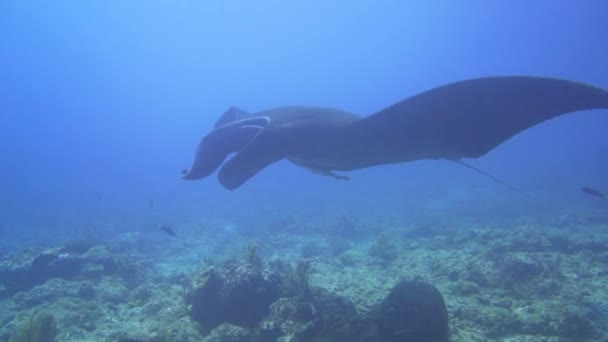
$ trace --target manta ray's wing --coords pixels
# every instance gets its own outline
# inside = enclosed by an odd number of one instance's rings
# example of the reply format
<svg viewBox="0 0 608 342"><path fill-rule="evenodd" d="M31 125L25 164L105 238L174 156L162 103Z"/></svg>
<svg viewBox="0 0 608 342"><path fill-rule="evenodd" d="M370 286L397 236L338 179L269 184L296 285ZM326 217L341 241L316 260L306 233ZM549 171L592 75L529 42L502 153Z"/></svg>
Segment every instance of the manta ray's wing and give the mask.
<svg viewBox="0 0 608 342"><path fill-rule="evenodd" d="M351 131L351 139L357 146L357 153L349 166L355 168L421 159L448 159L475 158L483 155L514 135L544 121L567 113L584 110L608 108L608 91L581 83L558 79L522 76L505 76L474 79L453 83L430 90L409 98L353 124Z"/></svg>

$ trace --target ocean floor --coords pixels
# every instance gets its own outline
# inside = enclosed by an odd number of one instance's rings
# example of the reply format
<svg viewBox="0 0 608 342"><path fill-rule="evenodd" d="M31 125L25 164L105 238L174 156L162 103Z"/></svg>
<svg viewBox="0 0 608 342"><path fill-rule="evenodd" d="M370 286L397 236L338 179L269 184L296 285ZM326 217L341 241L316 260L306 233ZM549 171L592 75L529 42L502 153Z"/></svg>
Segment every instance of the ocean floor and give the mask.
<svg viewBox="0 0 608 342"><path fill-rule="evenodd" d="M348 317L342 324L338 314L331 323L334 330L349 329L357 325L357 319L373 313L394 286L402 279L422 281L436 287L443 296L449 316L449 341L608 341L608 211L594 212L531 219L519 218L492 225L459 224L446 218L439 223L394 222L387 225L355 216L338 216L308 221L286 215L259 224L254 233L245 222L203 219L172 226L177 236L170 236L157 229L132 231L105 238L66 240L54 247L34 248L0 256L0 341L21 341L16 336L35 324L36 315L51 314L58 341L251 341L332 341L329 337L284 336L279 339L275 335L262 337L258 323L243 319L241 324L215 324L205 327L192 312L200 310L194 302L197 287L221 276L225 284L245 274L266 283L264 297L273 287L271 273L279 269L300 270L296 265L305 265L306 288L309 298L324 293L341 299ZM280 315L280 309L263 310L265 315ZM253 304L246 302L254 296L241 296L243 308ZM274 299L286 296L277 289ZM258 325L255 339L250 328Z"/></svg>

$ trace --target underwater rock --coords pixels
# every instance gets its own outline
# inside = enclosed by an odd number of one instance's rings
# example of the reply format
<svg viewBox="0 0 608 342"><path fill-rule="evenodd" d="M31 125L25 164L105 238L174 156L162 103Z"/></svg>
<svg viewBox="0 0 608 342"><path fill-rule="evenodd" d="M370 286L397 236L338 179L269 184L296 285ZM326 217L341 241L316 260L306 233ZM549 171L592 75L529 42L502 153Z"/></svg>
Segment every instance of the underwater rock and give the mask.
<svg viewBox="0 0 608 342"><path fill-rule="evenodd" d="M566 214L559 215L556 220L555 225L562 228L567 227L565 228L580 226L584 226L589 224L590 223L586 218L574 213L564 213Z"/></svg>
<svg viewBox="0 0 608 342"><path fill-rule="evenodd" d="M313 265L310 260L300 259L293 265L290 263L285 263L283 267L279 267L284 271L280 273L281 277L281 293L286 296L300 297L304 301L312 301L313 295L312 287L310 285L310 275Z"/></svg>
<svg viewBox="0 0 608 342"><path fill-rule="evenodd" d="M32 260L30 264L30 267L34 269L39 269L48 266L58 258L58 254L54 253L42 253L42 254L35 256Z"/></svg>
<svg viewBox="0 0 608 342"><path fill-rule="evenodd" d="M309 261L299 261L295 267L283 262L275 262L272 270L255 268L248 264L238 263L229 264L225 269L210 267L194 278L191 286L186 295L186 300L190 307L190 316L200 324L203 332L210 332L210 336L218 337L223 328L231 332L234 326L246 328L251 337L246 341L298 341L303 342L321 339L332 341L339 341L357 336L352 332L361 330L356 325L362 322L351 300L323 289L311 288L308 283Z"/></svg>
<svg viewBox="0 0 608 342"><path fill-rule="evenodd" d="M403 237L409 239L428 239L433 238L438 235L440 235L440 230L435 226L429 223L424 223L422 224L418 224L412 228L403 233Z"/></svg>
<svg viewBox="0 0 608 342"><path fill-rule="evenodd" d="M448 313L442 296L436 288L426 283L415 281L403 281L396 285L390 293L371 314L360 315L351 300L323 288L312 288L308 282L309 261L301 261L294 266L278 260L268 264L273 268L255 267L248 263L231 262L222 268L210 267L194 277L186 294L190 317L198 323L204 334L208 334L206 341L296 341L300 342L321 341L414 341L443 342L448 340Z"/></svg>
<svg viewBox="0 0 608 342"><path fill-rule="evenodd" d="M488 279L487 274L477 266L473 264L474 265L466 265L468 266L463 272L461 278L466 281L472 282L476 284L481 287L488 287L492 284Z"/></svg>
<svg viewBox="0 0 608 342"><path fill-rule="evenodd" d="M372 315L375 319L376 329L376 337L369 340L388 342L416 341L435 342L444 342L448 340L448 312L442 295L434 286L420 281L400 281L392 290Z"/></svg>
<svg viewBox="0 0 608 342"><path fill-rule="evenodd" d="M277 341L283 336L283 332L280 326L271 321L262 321L256 330L255 341Z"/></svg>
<svg viewBox="0 0 608 342"><path fill-rule="evenodd" d="M478 317L477 321L484 329L488 338L501 340L510 335L527 335L556 336L558 341L604 341L606 338L600 338L600 333L594 323L597 318L589 307L568 305L547 306L541 302L529 302L527 306L516 305L504 308L493 308L489 314Z"/></svg>
<svg viewBox="0 0 608 342"><path fill-rule="evenodd" d="M536 290L536 294L541 298L547 298L558 295L560 293L561 287L560 283L554 279L546 279L537 284Z"/></svg>
<svg viewBox="0 0 608 342"><path fill-rule="evenodd" d="M528 255L522 255L518 256L514 256L505 258L504 263L502 267L502 271L506 274L518 280L522 280L532 278L539 275L543 272L544 268L542 264L532 258Z"/></svg>
<svg viewBox="0 0 608 342"><path fill-rule="evenodd" d="M26 251L23 255L16 256L14 260L3 262L0 266L0 284L3 288L2 295L11 295L20 291L27 291L37 285L43 284L51 279L56 278L71 280L76 279L81 280L85 279L98 281L100 277L117 273L126 279L138 274L133 266L128 268L134 263L120 263L121 255L114 255L102 246L94 246L81 255L73 253L61 253L61 249L52 249L33 251ZM79 252L86 249L80 245L76 248Z"/></svg>
<svg viewBox="0 0 608 342"><path fill-rule="evenodd" d="M303 258L310 258L317 257L330 254L330 250L329 250L328 246L326 246L317 242L312 242L312 241L307 243L302 246L300 252L300 256Z"/></svg>
<svg viewBox="0 0 608 342"><path fill-rule="evenodd" d="M57 324L55 318L50 313L42 312L34 316L33 316L27 321L18 326L16 333L11 337L10 342L54 342L57 335Z"/></svg>
<svg viewBox="0 0 608 342"><path fill-rule="evenodd" d="M602 253L608 251L608 245L604 243L592 240L592 241L583 242L578 244L578 248L581 250L588 250L593 253Z"/></svg>
<svg viewBox="0 0 608 342"><path fill-rule="evenodd" d="M342 265L344 266L351 267L357 265L357 264L365 262L366 258L363 254L355 250L348 250L339 255L339 259Z"/></svg>
<svg viewBox="0 0 608 342"><path fill-rule="evenodd" d="M80 272L83 277L87 279L96 280L101 278L107 272L105 267L103 265L90 263L86 262L82 267Z"/></svg>
<svg viewBox="0 0 608 342"><path fill-rule="evenodd" d="M164 342L168 341L167 339L161 336L153 336L151 337L133 338L127 337L123 337L113 340L110 341L114 342Z"/></svg>
<svg viewBox="0 0 608 342"><path fill-rule="evenodd" d="M270 311L266 319L258 325L257 336L259 341L297 341L301 342L314 341L345 341L356 339L363 326L369 326L369 322L364 322L357 313L354 304L346 298L323 289L318 289L313 301L308 301L301 297L280 298L271 305Z"/></svg>
<svg viewBox="0 0 608 342"><path fill-rule="evenodd" d="M500 337L503 337L511 333L519 333L525 331L526 322L525 322L518 318L511 308L496 307L491 309L490 314L483 314L477 313L479 316L474 319L485 331L486 336L494 340L499 340ZM534 321L528 320L527 325L536 326ZM536 330L536 334L542 331L540 330Z"/></svg>
<svg viewBox="0 0 608 342"><path fill-rule="evenodd" d="M283 216L273 217L270 221L263 225L268 232L274 235L277 233L284 232L295 233L302 232L302 228L300 224L301 220L297 220L294 216L290 215L285 215Z"/></svg>
<svg viewBox="0 0 608 342"><path fill-rule="evenodd" d="M296 298L289 298L283 297L274 302L271 306L267 318L258 325L257 336L260 341L275 341L282 337L300 335L300 336L316 334L317 330L310 322L315 321L315 308L311 303L303 302Z"/></svg>
<svg viewBox="0 0 608 342"><path fill-rule="evenodd" d="M96 296L103 302L110 303L117 305L125 302L129 295L129 290L122 281L115 278L104 278L97 286L97 292Z"/></svg>
<svg viewBox="0 0 608 342"><path fill-rule="evenodd" d="M238 326L225 323L218 326L211 331L210 334L203 339L203 342L248 342L252 341L250 333L248 329Z"/></svg>
<svg viewBox="0 0 608 342"><path fill-rule="evenodd" d="M79 287L78 292L78 296L83 299L86 300L91 300L95 298L95 294L96 294L94 287L90 285L84 284Z"/></svg>
<svg viewBox="0 0 608 342"><path fill-rule="evenodd" d="M150 302L145 305L142 309L142 313L147 316L152 316L156 314L160 311L161 311L164 306L165 303L159 302Z"/></svg>
<svg viewBox="0 0 608 342"><path fill-rule="evenodd" d="M93 247L95 246L95 243L92 241L84 239L73 239L65 241L63 247L58 251L61 253L68 253L77 255L81 255L89 251Z"/></svg>
<svg viewBox="0 0 608 342"><path fill-rule="evenodd" d="M559 253L566 254L574 254L577 250L575 242L571 240L567 237L562 235L553 235L548 238L551 248L555 251Z"/></svg>
<svg viewBox="0 0 608 342"><path fill-rule="evenodd" d="M576 241L572 240L566 236L560 235L553 235L548 238L548 240L553 250L553 251L564 254L573 254L578 253L582 251L589 251L596 254L601 253L608 251L608 245L599 241L590 240L586 241Z"/></svg>
<svg viewBox="0 0 608 342"><path fill-rule="evenodd" d="M316 289L310 302L299 296L279 299L272 304L268 315L265 320L258 325L255 341L296 341L300 342L319 341L388 341L415 341L442 342L447 341L448 331L448 315L443 298L436 288L428 284L420 282L400 282L391 292L375 311L365 316L359 314L354 305L349 299L324 289Z"/></svg>
<svg viewBox="0 0 608 342"><path fill-rule="evenodd" d="M346 340L358 335L358 332L362 325L364 325L357 313L355 306L349 299L324 289L319 289L314 301L314 314L320 318L321 334L328 340L335 341Z"/></svg>
<svg viewBox="0 0 608 342"><path fill-rule="evenodd" d="M29 264L13 264L14 267L5 270L0 278L10 294L20 291L26 291L37 285L42 284L53 278L61 278L65 279L77 276L83 263L78 258L74 258L66 254L57 254L57 250L49 250L33 256Z"/></svg>
<svg viewBox="0 0 608 342"><path fill-rule="evenodd" d="M452 292L458 295L464 296L468 296L476 294L478 294L480 291L478 284L474 282L463 280L455 282L451 284L451 288Z"/></svg>
<svg viewBox="0 0 608 342"><path fill-rule="evenodd" d="M600 335L592 323L594 318L590 315L591 311L585 308L571 306L566 309L557 326L557 330L559 331L560 335L568 338L574 341L575 340L592 340Z"/></svg>
<svg viewBox="0 0 608 342"><path fill-rule="evenodd" d="M328 239L328 243L330 247L331 255L333 256L337 256L345 252L351 248L351 244L349 240L335 237L336 238L330 238Z"/></svg>
<svg viewBox="0 0 608 342"><path fill-rule="evenodd" d="M153 293L149 286L145 285L143 285L131 290L129 296L129 300L127 300L137 306L141 306L148 302L148 301L153 295Z"/></svg>
<svg viewBox="0 0 608 342"><path fill-rule="evenodd" d="M328 227L324 232L325 234L330 235L338 236L344 239L349 239L349 240L367 237L378 232L378 227L374 227L360 219L356 217L344 215L339 218L335 224Z"/></svg>
<svg viewBox="0 0 608 342"><path fill-rule="evenodd" d="M115 256L108 248L104 246L99 245L91 248L81 257L88 263L93 264L102 265L107 272L111 273L115 268Z"/></svg>
<svg viewBox="0 0 608 342"><path fill-rule="evenodd" d="M399 254L398 248L389 235L383 233L374 243L368 250L368 255L376 259L384 266L386 266L396 259Z"/></svg>
<svg viewBox="0 0 608 342"><path fill-rule="evenodd" d="M118 254L106 263L103 264L106 274L115 274L124 280L129 288L134 288L140 285L145 272L143 271L148 265L148 260L141 256L136 258L134 255L126 254Z"/></svg>
<svg viewBox="0 0 608 342"><path fill-rule="evenodd" d="M193 279L191 286L186 296L186 300L191 307L190 314L193 319L199 323L204 330L210 330L223 323L229 323L241 326L252 327L262 320L269 310L270 305L279 297L280 291L279 287L280 279L276 273L261 269L245 263L233 263L221 271L211 266Z"/></svg>
<svg viewBox="0 0 608 342"><path fill-rule="evenodd" d="M21 310L27 309L46 303L50 303L66 297L73 297L77 293L79 285L74 282L59 278L53 278L43 284L36 285L27 291L21 291L15 294L12 298L15 305Z"/></svg>

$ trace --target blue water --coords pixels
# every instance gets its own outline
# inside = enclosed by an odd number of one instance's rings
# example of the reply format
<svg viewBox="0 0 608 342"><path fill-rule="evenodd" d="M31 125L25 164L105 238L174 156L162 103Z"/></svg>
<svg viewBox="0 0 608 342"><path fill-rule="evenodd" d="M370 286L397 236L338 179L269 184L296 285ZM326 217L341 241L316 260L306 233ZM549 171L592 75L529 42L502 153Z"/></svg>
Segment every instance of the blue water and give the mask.
<svg viewBox="0 0 608 342"><path fill-rule="evenodd" d="M488 75L527 74L569 78L606 87L608 49L603 42L608 29L608 10L603 2L514 1L506 3L432 1L428 2L371 1L286 3L279 1L239 2L235 1L170 3L134 1L117 4L99 1L35 3L8 1L0 4L1 124L0 212L11 236L35 230L45 235L90 221L111 220L118 214L137 221L145 216L148 201L155 200L154 214L179 221L183 215L195 215L218 210L227 214L244 206L253 211L263 205L310 204L310 199L326 200L336 206L378 198L420 198L424 193L459 186L493 187L499 197L512 195L482 177L445 162L419 162L354 172L350 184L339 184L283 163L268 169L235 193L224 192L213 178L193 183L180 181L179 170L189 166L197 142L223 111L233 104L252 111L288 104L323 105L368 115L412 94L455 80ZM608 188L605 131L608 121L604 111L562 117L526 131L474 163L523 188L542 188L567 201L585 201L576 190L582 182Z"/></svg>
<svg viewBox="0 0 608 342"><path fill-rule="evenodd" d="M178 227L201 218L251 223L262 222L270 215L293 215L304 218L327 215L354 214L383 222L401 222L438 212L478 227L508 219L532 220L536 217L557 217L579 210L603 211L607 204L578 191L584 184L608 191L608 111L593 111L560 117L527 130L480 159L468 161L533 195L528 199L468 169L445 161L421 161L349 172L350 182L338 182L283 162L270 166L236 191L224 190L214 176L190 183L180 179L180 170L190 167L197 143L229 106L238 106L252 112L283 105L314 105L340 108L367 116L409 96L452 81L491 75L536 75L572 79L608 89L608 4L604 1L387 1L263 1L49 1L45 2L7 1L0 2L0 232L2 253L16 252L31 246L53 246L71 237L111 237L131 231L144 231L162 222Z"/></svg>

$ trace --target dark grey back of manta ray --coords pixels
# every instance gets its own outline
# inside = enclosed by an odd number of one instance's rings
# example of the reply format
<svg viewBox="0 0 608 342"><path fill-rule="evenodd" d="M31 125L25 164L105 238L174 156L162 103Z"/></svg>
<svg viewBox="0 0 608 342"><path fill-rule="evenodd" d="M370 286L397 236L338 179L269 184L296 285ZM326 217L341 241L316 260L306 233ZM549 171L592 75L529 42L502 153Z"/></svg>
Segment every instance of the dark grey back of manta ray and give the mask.
<svg viewBox="0 0 608 342"><path fill-rule="evenodd" d="M308 107L282 107L249 115L237 109L231 109L220 118L217 127L200 142L191 171L184 173L183 179L201 179L213 173L232 152L237 154L221 167L218 176L222 185L229 189L235 189L268 165L285 158L311 168L325 171L358 169L378 165L425 159L444 159L455 160L480 157L514 135L544 121L571 112L594 109L608 109L608 92L602 89L573 81L539 77L519 76L505 76L473 79L444 85L406 99L372 115L362 118L354 114L332 109Z"/></svg>

